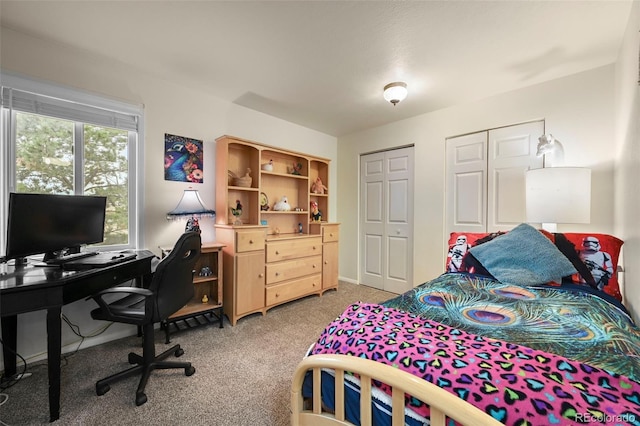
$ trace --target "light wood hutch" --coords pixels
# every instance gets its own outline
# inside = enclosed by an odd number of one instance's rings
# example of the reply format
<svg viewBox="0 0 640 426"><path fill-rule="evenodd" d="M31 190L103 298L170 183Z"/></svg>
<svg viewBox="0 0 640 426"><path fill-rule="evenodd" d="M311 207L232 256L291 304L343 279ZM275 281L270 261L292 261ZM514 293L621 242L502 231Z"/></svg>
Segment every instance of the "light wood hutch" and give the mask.
<svg viewBox="0 0 640 426"><path fill-rule="evenodd" d="M227 135L216 138L216 240L225 245L223 250L224 276L223 309L233 326L239 319L253 313L266 314L267 310L280 304L313 294L321 295L326 290L338 288L338 256L339 224L327 222L329 203L328 190L312 191L317 178L328 187L330 160L296 152L281 149ZM274 210L274 205L287 196L290 211ZM322 215L321 220L313 220L310 204L314 201ZM250 181L236 178L251 176ZM235 210L239 203L242 207L241 211Z"/></svg>

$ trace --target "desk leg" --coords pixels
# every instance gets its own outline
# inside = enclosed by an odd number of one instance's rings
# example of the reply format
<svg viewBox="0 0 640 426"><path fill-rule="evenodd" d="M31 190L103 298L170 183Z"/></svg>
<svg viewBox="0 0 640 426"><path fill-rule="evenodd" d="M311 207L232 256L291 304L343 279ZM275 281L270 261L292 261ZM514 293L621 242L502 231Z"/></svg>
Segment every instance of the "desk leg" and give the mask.
<svg viewBox="0 0 640 426"><path fill-rule="evenodd" d="M16 375L17 371L16 365L17 331L17 315L9 315L11 316L2 317L1 324L3 347L4 373L3 380L10 380Z"/></svg>
<svg viewBox="0 0 640 426"><path fill-rule="evenodd" d="M49 308L47 311L48 357L49 400L50 422L58 420L60 412L60 389L61 367L61 306Z"/></svg>

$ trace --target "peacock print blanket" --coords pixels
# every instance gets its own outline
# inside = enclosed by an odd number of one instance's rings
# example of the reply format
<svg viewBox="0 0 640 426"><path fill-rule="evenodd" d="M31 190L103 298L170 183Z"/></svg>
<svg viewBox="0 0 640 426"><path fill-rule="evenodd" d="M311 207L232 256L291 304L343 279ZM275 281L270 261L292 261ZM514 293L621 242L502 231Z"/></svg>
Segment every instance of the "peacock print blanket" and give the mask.
<svg viewBox="0 0 640 426"><path fill-rule="evenodd" d="M323 331L309 354L344 354L371 359L409 372L439 386L478 407L506 425L562 425L588 423L618 425L640 424L640 384L622 375L578 361L529 347L475 334L428 319L424 316L377 304L356 303L350 306ZM407 405L422 416L428 417L428 407L407 396ZM382 390L389 392L384 385L380 384Z"/></svg>

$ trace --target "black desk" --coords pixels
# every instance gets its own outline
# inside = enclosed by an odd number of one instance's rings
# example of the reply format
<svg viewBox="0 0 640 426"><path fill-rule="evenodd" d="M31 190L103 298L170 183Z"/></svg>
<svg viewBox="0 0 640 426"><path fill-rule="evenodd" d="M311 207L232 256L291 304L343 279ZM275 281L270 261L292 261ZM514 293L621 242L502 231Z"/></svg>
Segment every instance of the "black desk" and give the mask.
<svg viewBox="0 0 640 426"><path fill-rule="evenodd" d="M133 279L140 281L151 274L151 263L154 256L149 250L136 251L138 258L107 267L78 271L65 271L59 267L50 267L28 266L22 269L16 269L12 266L0 265L0 314L2 318L2 335L4 343L3 349L5 377L10 377L16 374L16 357L8 348L16 349L17 339L17 314L46 309L49 394L50 422L59 419L60 406L61 318L61 309L63 305L85 298L102 290Z"/></svg>

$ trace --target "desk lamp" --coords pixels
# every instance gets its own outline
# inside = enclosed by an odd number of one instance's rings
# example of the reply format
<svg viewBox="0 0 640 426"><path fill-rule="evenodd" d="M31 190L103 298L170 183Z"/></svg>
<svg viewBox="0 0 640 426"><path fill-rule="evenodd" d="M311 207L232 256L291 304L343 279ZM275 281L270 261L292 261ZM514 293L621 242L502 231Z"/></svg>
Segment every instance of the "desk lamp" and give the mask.
<svg viewBox="0 0 640 426"><path fill-rule="evenodd" d="M557 223L590 223L591 183L591 170L587 168L569 167L551 167L538 169L528 170L525 175L526 187L526 217L528 222L535 223L541 223L543 229L553 233L557 232Z"/></svg>
<svg viewBox="0 0 640 426"><path fill-rule="evenodd" d="M181 218L190 216L185 227L185 232L200 232L198 220L201 217L214 217L216 212L205 207L201 199L197 190L191 189L186 189L179 203L171 212L167 213L167 220L176 220Z"/></svg>

